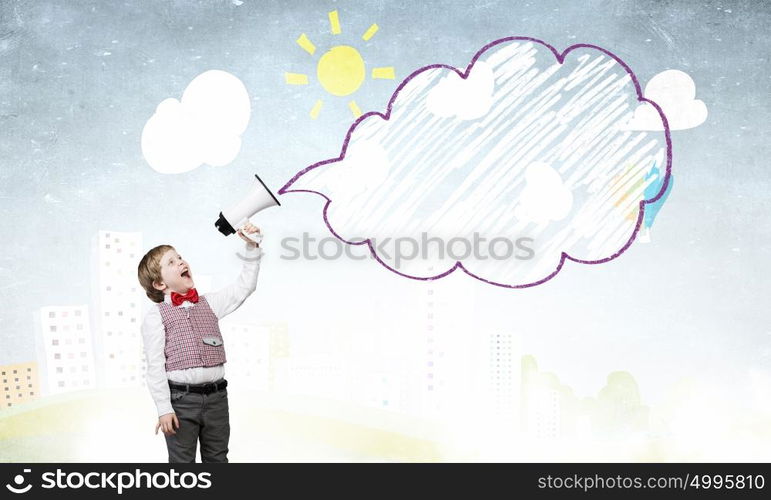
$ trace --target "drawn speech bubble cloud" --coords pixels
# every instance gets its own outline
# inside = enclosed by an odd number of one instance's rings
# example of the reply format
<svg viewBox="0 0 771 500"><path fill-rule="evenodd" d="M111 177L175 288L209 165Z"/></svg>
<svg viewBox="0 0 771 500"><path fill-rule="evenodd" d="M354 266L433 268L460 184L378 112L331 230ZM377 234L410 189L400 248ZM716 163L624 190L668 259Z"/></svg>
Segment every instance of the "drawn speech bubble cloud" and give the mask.
<svg viewBox="0 0 771 500"><path fill-rule="evenodd" d="M373 257L386 268L405 277L424 280L441 278L457 270L490 284L516 289L540 285L557 275L566 261L597 265L616 258L629 248L640 228L646 204L656 201L666 190L672 163L670 132L665 115L656 103L643 97L638 80L625 62L604 48L585 44L573 45L561 53L540 40L514 36L491 42L476 54L465 71L438 64L420 68L402 82L391 97L385 114L370 112L358 118L349 129L339 157L315 163L297 173L278 193L310 192L327 199L322 215L331 233L347 244L368 246ZM642 131L627 127L639 103L648 103L658 114L662 130Z"/></svg>

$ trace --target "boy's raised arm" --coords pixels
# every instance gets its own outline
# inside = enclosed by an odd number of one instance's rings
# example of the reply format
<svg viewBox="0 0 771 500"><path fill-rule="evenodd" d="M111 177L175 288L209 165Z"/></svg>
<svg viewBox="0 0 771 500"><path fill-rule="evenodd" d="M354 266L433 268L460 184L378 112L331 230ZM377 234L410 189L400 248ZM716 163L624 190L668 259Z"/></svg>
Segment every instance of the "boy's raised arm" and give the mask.
<svg viewBox="0 0 771 500"><path fill-rule="evenodd" d="M144 319L141 328L146 359L146 379L149 390L157 408L159 417L165 414L174 413L170 400L170 391L166 374L165 363L165 331L160 313L156 306L148 311Z"/></svg>
<svg viewBox="0 0 771 500"><path fill-rule="evenodd" d="M259 273L260 265L263 253L262 248L252 243L246 243L244 261L241 272L237 279L231 284L216 292L206 294L207 300L215 315L220 319L237 309L251 293L255 290Z"/></svg>

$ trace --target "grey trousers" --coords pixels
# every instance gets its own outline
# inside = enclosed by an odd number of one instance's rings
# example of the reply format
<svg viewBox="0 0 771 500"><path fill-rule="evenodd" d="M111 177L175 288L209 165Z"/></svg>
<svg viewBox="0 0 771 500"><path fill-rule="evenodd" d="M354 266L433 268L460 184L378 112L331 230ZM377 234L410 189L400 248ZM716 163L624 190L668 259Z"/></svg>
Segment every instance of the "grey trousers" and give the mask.
<svg viewBox="0 0 771 500"><path fill-rule="evenodd" d="M229 421L229 409L226 389L208 394L201 394L171 389L171 403L180 425L175 434L166 436L167 449L170 463L194 463L199 439L201 446L201 462L228 462L227 456L230 430Z"/></svg>

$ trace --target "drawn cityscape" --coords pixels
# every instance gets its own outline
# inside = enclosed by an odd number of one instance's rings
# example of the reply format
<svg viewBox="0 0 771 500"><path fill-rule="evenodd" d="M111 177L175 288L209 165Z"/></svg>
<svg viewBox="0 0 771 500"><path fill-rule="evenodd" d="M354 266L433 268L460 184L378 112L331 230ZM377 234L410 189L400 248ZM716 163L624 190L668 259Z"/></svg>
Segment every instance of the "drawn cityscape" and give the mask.
<svg viewBox="0 0 771 500"><path fill-rule="evenodd" d="M649 421L648 408L642 403L635 379L626 372L612 372L597 397L578 397L552 373L540 372L534 357L522 354L516 334L504 331L466 335L475 328L471 314L454 306L466 293L462 287L427 285L415 299L411 319L414 325L413 345L401 352L382 352L375 336L356 335L361 326L341 324L319 342L307 346L293 342L288 321L243 322L226 317L220 322L227 348L226 374L231 384L253 390L313 395L430 419L451 412L462 414L470 409L507 428L539 440L578 436L626 436L646 433ZM36 357L1 367L4 410L35 400L74 391L124 387L145 388L145 367L140 328L143 308L152 306L136 280L135 267L143 252L141 233L103 230L94 235L91 242L91 304L42 305L34 314ZM196 276L198 292L205 293L211 288L211 276Z"/></svg>

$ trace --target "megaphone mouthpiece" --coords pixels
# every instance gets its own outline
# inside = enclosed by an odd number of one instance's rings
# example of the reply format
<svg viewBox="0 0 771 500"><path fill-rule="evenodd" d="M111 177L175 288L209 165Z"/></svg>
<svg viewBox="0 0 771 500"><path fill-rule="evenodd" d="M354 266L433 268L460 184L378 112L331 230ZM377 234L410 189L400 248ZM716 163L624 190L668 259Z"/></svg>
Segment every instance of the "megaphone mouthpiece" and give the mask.
<svg viewBox="0 0 771 500"><path fill-rule="evenodd" d="M224 216L220 211L218 220L215 222L215 226L223 235L227 236L231 234L234 234L236 230L232 226L227 220Z"/></svg>

